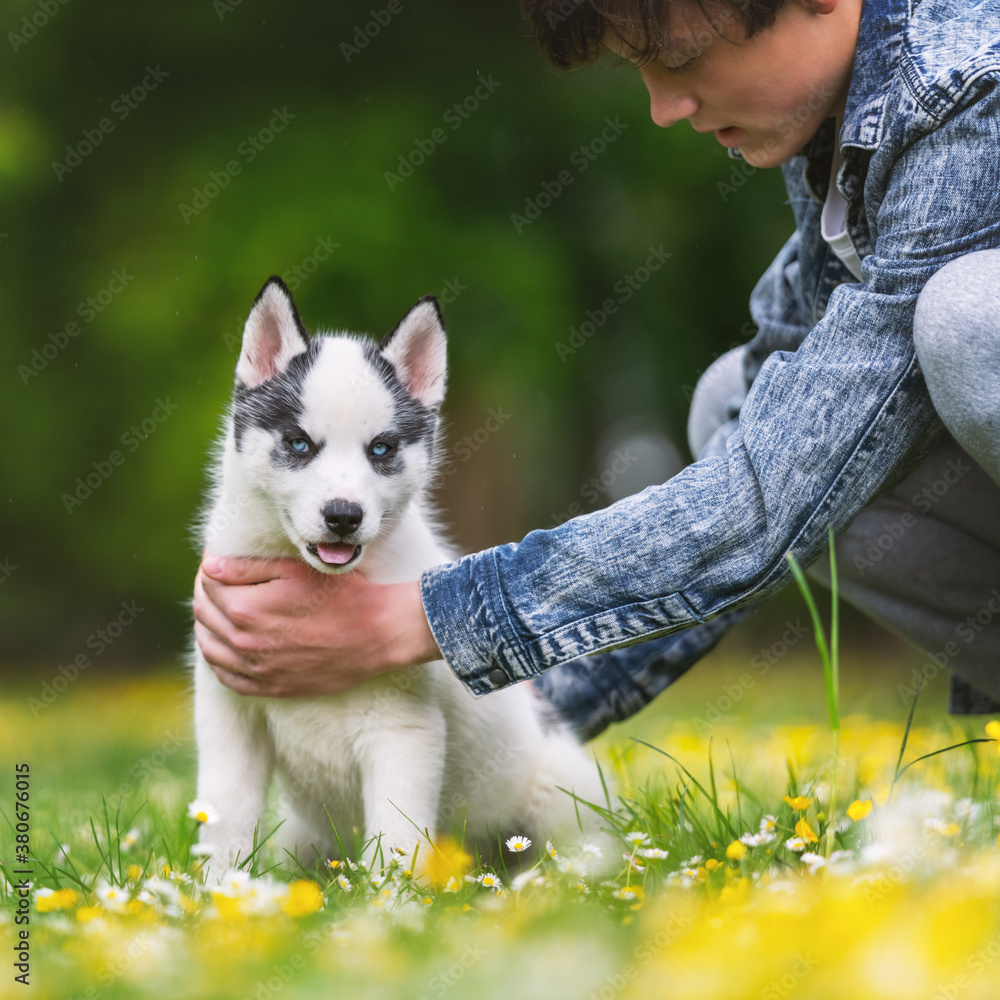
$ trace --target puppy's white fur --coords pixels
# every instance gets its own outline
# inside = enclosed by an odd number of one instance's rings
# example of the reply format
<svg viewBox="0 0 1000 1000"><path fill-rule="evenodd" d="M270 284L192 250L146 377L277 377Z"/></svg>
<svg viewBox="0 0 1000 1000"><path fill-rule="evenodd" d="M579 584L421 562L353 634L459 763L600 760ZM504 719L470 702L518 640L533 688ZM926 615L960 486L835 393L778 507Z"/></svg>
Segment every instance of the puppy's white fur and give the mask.
<svg viewBox="0 0 1000 1000"><path fill-rule="evenodd" d="M595 765L565 728L548 717L541 701L524 685L511 686L476 700L442 660L377 678L344 695L277 700L243 697L221 685L198 652L195 656L195 714L199 759L197 796L217 809L219 819L203 826L201 840L215 845L214 871L248 856L274 773L282 784L280 842L303 861L337 856L333 827L350 849L354 828L363 831L367 864L377 864L376 845L411 854L425 835L441 835L465 819L467 840L486 853L496 848L498 833L569 839L578 835L575 802L557 786L595 803L604 798ZM306 336L286 288L273 278L261 292L248 319L237 369L237 387L214 472L215 487L204 521L203 540L214 554L259 557L297 556L323 572L348 572L363 563L366 577L386 583L416 579L423 570L455 559L435 527L425 494L434 474L437 415L445 387L445 337L434 301L421 300L381 345L347 333ZM359 546L349 565L328 563L318 545L338 545L323 509L334 499L362 510L363 521L338 544ZM388 462L372 455L384 441L393 444ZM591 811L579 809L591 837L596 827ZM312 453L297 454L306 441Z"/></svg>

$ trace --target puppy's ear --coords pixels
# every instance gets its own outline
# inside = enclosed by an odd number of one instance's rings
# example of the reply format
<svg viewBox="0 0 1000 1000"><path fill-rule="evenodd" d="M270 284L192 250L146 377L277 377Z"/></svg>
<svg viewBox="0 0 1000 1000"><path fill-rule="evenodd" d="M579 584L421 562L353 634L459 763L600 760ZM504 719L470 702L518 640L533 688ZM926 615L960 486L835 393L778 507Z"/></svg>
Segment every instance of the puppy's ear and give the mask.
<svg viewBox="0 0 1000 1000"><path fill-rule="evenodd" d="M394 329L384 337L379 346L383 355L395 368L401 381L410 393L428 408L437 409L444 399L446 374L446 338L436 298L432 296L425 296L408 312Z"/></svg>
<svg viewBox="0 0 1000 1000"><path fill-rule="evenodd" d="M256 298L245 325L241 352L236 368L236 376L245 386L252 388L284 371L293 357L305 351L308 346L308 338L288 289L279 277L271 277Z"/></svg>

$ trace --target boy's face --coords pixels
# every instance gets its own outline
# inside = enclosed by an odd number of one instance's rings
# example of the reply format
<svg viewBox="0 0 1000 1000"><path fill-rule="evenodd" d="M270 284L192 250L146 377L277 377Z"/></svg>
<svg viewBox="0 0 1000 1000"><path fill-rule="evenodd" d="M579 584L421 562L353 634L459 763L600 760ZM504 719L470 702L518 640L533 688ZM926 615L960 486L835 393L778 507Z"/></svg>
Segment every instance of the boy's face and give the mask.
<svg viewBox="0 0 1000 1000"><path fill-rule="evenodd" d="M775 166L791 158L807 143L827 116L842 115L851 76L860 17L861 0L787 0L773 25L744 42L741 27L729 11L723 10L712 20L723 36L715 34L706 18L696 9L679 9L671 24L670 53L639 68L650 97L651 117L656 124L667 128L685 117L699 133L714 131L721 145L738 148L746 161L757 167ZM627 58L632 53L617 39L606 39L606 47Z"/></svg>

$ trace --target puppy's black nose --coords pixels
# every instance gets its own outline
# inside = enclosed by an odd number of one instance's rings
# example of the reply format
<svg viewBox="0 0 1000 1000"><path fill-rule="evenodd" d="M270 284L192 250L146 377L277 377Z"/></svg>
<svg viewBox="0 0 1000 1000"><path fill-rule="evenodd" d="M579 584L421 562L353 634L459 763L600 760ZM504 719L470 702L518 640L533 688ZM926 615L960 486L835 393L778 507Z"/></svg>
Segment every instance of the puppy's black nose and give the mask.
<svg viewBox="0 0 1000 1000"><path fill-rule="evenodd" d="M323 517L330 530L342 537L356 530L363 521L363 510L360 505L343 499L335 499L325 504L322 510Z"/></svg>

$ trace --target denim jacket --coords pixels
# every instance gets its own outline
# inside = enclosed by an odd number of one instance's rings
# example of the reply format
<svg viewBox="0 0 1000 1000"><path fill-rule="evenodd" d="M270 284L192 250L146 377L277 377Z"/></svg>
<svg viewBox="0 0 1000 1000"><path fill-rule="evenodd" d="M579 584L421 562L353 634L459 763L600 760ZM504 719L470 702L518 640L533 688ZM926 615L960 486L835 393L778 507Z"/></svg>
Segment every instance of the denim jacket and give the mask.
<svg viewBox="0 0 1000 1000"><path fill-rule="evenodd" d="M847 227L863 267L859 283L821 238L820 221L835 140L833 118L826 121L798 154L782 166L797 228L751 293L750 310L758 329L744 356L748 394L737 416L715 434L697 461L666 482L549 530L532 531L520 543L498 546L422 574L422 602L433 634L453 672L477 695L551 671L538 683L582 687L603 723L580 722L581 733L632 713L708 650L737 616L788 583L787 551L806 566L826 550L828 525L839 533L871 500L903 478L927 452L940 428L915 356L912 331L916 297L933 273L955 257L1000 243L1000 0L864 0L851 82L839 138L844 160L835 182L847 202Z"/></svg>

